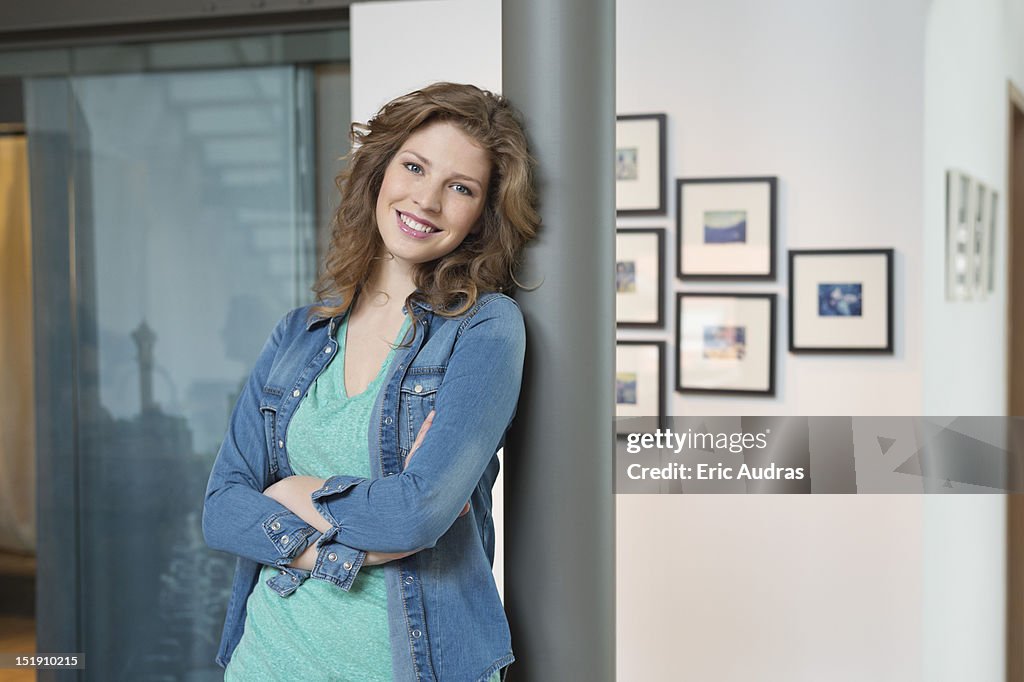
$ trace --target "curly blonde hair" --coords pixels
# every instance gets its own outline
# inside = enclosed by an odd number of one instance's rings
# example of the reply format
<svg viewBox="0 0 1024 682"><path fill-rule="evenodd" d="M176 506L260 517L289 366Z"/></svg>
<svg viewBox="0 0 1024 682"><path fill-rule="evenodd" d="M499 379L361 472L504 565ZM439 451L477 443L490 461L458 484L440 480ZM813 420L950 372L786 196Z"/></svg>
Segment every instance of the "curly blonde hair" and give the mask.
<svg viewBox="0 0 1024 682"><path fill-rule="evenodd" d="M457 126L489 153L492 169L479 231L469 234L458 248L441 258L414 266L413 277L417 289L405 301L411 313L413 300L429 304L437 314L454 317L471 308L482 293L493 291L510 291L516 283L514 271L519 264L524 245L535 236L540 224L533 178L535 162L531 156L520 115L504 97L467 84L436 83L388 102L367 124L352 123L350 135L352 146L348 167L335 179L342 198L334 217L330 244L321 274L313 288L320 302L310 313L324 317L342 314L351 306L361 288L370 278L383 244L376 221L376 203L387 166L409 136L421 126L444 120Z"/></svg>

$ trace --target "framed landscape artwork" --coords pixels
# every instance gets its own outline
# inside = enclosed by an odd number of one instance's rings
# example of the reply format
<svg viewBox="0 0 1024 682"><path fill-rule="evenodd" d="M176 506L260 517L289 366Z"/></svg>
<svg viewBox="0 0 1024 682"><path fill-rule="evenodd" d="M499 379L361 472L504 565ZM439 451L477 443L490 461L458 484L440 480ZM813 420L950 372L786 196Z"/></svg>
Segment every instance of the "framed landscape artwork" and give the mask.
<svg viewBox="0 0 1024 682"><path fill-rule="evenodd" d="M616 237L616 312L617 326L621 328L661 328L663 324L664 294L664 229L643 229L618 229Z"/></svg>
<svg viewBox="0 0 1024 682"><path fill-rule="evenodd" d="M893 249L853 249L849 250L789 250L789 350L794 353L803 352L870 353L893 354Z"/></svg>
<svg viewBox="0 0 1024 682"><path fill-rule="evenodd" d="M738 177L734 178L686 178L677 180L677 276L683 280L775 280L776 220L776 193L777 179L773 177Z"/></svg>
<svg viewBox="0 0 1024 682"><path fill-rule="evenodd" d="M664 215L666 210L666 146L665 138L666 114L618 115L616 125L615 173L616 177L616 209L619 216L639 215Z"/></svg>
<svg viewBox="0 0 1024 682"><path fill-rule="evenodd" d="M717 293L687 293L677 293L676 342L676 390L682 393L709 393L772 396L775 390L775 294Z"/></svg>

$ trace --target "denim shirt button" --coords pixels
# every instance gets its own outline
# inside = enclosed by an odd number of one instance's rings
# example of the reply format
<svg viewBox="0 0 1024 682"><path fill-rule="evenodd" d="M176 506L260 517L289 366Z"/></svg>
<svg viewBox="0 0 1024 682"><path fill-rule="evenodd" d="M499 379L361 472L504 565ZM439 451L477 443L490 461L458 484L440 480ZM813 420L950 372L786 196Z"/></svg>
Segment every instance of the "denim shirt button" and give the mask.
<svg viewBox="0 0 1024 682"><path fill-rule="evenodd" d="M331 353L331 348L330 346L326 346L324 349L324 353L329 354Z"/></svg>
<svg viewBox="0 0 1024 682"><path fill-rule="evenodd" d="M417 638L421 637L422 632L418 629L414 629L411 634L412 634L413 638Z"/></svg>
<svg viewBox="0 0 1024 682"><path fill-rule="evenodd" d="M284 441L282 440L278 440L278 446L279 448L283 448L284 446Z"/></svg>
<svg viewBox="0 0 1024 682"><path fill-rule="evenodd" d="M384 419L384 423L387 425L388 425L392 424L393 420L392 417L389 416Z"/></svg>
<svg viewBox="0 0 1024 682"><path fill-rule="evenodd" d="M276 521L271 524L271 529L275 531L280 530L281 526L280 522Z"/></svg>
<svg viewBox="0 0 1024 682"><path fill-rule="evenodd" d="M414 582L414 578L411 576L409 576L405 578L405 583L408 585L412 585Z"/></svg>
<svg viewBox="0 0 1024 682"><path fill-rule="evenodd" d="M301 393L298 389L294 389L292 394L294 398L295 397L299 397L301 394Z"/></svg>
<svg viewBox="0 0 1024 682"><path fill-rule="evenodd" d="M289 539L289 536L285 535L281 537L281 543L282 545L286 545Z"/></svg>
<svg viewBox="0 0 1024 682"><path fill-rule="evenodd" d="M417 393L421 393L423 389L422 385L418 384L414 387L414 391Z"/></svg>
<svg viewBox="0 0 1024 682"><path fill-rule="evenodd" d="M327 559L332 562L336 561L337 559L337 554L333 552L331 552L327 555Z"/></svg>
<svg viewBox="0 0 1024 682"><path fill-rule="evenodd" d="M347 561L343 563L343 566L344 570L348 571L352 569L352 563Z"/></svg>

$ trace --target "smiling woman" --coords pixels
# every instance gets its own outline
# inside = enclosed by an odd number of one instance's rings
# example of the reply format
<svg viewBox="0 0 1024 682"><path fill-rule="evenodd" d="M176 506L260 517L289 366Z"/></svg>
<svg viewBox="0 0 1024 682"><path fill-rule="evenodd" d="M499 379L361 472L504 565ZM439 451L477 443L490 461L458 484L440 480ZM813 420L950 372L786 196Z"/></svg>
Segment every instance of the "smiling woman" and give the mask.
<svg viewBox="0 0 1024 682"><path fill-rule="evenodd" d="M408 138L387 168L377 200L377 224L384 245L400 266L407 270L419 263L432 261L451 252L472 232L478 232L486 196L482 190L488 186L491 165L487 152L452 122L440 121L422 126Z"/></svg>
<svg viewBox="0 0 1024 682"><path fill-rule="evenodd" d="M391 101L368 124L352 126L352 161L337 183L342 194L323 274L315 288L319 301L286 314L266 344L235 409L207 487L202 526L208 545L240 556L217 660L229 680L277 679L493 681L513 661L508 624L492 575L494 533L490 504L501 445L516 409L525 355L525 333L519 308L509 296L521 250L538 229L531 159L518 115L505 99L472 86L440 83Z"/></svg>

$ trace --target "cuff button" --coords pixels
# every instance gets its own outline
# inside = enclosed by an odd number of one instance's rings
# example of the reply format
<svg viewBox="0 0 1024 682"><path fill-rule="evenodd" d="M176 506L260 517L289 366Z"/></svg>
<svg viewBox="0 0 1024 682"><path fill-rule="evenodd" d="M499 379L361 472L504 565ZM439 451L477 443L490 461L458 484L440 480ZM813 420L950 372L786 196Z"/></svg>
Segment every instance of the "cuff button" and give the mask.
<svg viewBox="0 0 1024 682"><path fill-rule="evenodd" d="M328 560L332 562L336 561L337 559L337 554L333 552L332 552L327 555Z"/></svg>
<svg viewBox="0 0 1024 682"><path fill-rule="evenodd" d="M347 571L351 570L352 566L351 562L346 561L343 565L343 568Z"/></svg>
<svg viewBox="0 0 1024 682"><path fill-rule="evenodd" d="M281 537L281 544L287 544L288 540L289 540L289 536L285 535Z"/></svg>
<svg viewBox="0 0 1024 682"><path fill-rule="evenodd" d="M271 529L275 531L280 530L281 526L280 522L276 521L271 524Z"/></svg>

